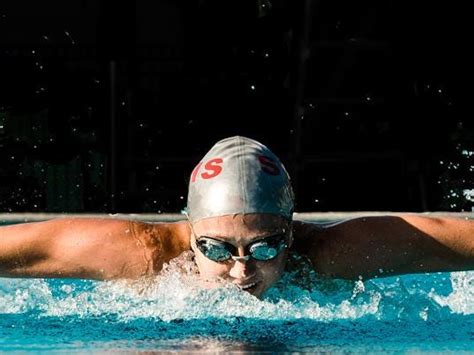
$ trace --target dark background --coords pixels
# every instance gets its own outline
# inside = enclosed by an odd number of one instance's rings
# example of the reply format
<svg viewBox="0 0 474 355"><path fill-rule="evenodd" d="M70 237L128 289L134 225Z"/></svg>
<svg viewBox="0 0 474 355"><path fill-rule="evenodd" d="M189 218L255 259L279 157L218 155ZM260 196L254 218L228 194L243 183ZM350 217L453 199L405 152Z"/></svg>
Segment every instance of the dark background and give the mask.
<svg viewBox="0 0 474 355"><path fill-rule="evenodd" d="M462 191L474 188L474 134L470 90L470 11L454 3L377 1L279 0L158 0L126 1L96 0L44 1L4 0L0 6L0 211L123 212L180 212L185 206L189 173L209 148L219 139L235 134L250 136L269 146L286 165L294 182L298 211L363 210L423 211L434 210L471 211L474 197L465 197Z"/></svg>

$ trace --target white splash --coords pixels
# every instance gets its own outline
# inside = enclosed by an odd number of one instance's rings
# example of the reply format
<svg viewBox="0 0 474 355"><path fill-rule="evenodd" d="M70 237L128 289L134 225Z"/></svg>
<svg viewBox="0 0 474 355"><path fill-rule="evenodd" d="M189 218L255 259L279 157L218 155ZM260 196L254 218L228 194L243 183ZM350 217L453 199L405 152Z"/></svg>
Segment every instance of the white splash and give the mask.
<svg viewBox="0 0 474 355"><path fill-rule="evenodd" d="M140 319L155 319L168 322L197 319L235 319L241 317L249 319L286 320L308 319L320 321L355 320L369 317L381 320L406 319L419 319L426 320L452 313L472 314L474 310L474 273L453 273L450 280L445 274L441 282L441 276L419 275L409 277L380 279L366 282L332 281L320 281L315 273L304 267L299 270L289 271L261 300L227 283L213 289L203 288L190 253L186 253L166 266L160 276L133 282L117 281L104 282L57 280L0 279L0 313L7 314L33 313L41 317L57 317L72 316L80 318L101 317L107 319L112 316L120 321L128 321Z"/></svg>
<svg viewBox="0 0 474 355"><path fill-rule="evenodd" d="M434 300L441 305L449 307L453 312L467 315L474 314L474 272L457 272L451 274L452 292L446 296L433 295Z"/></svg>

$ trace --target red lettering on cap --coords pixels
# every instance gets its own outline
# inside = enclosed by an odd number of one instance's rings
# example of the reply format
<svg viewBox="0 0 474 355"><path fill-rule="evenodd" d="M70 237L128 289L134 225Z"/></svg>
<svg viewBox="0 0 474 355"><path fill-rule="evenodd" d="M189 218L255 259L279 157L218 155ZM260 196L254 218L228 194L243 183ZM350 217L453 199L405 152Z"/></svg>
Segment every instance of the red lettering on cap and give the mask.
<svg viewBox="0 0 474 355"><path fill-rule="evenodd" d="M201 174L202 179L209 179L213 178L217 176L221 173L223 169L219 164L223 164L223 159L219 158L208 160L204 167L207 171ZM210 171L212 172L207 172Z"/></svg>
<svg viewBox="0 0 474 355"><path fill-rule="evenodd" d="M277 164L274 159L271 158L266 156L261 155L257 157L261 165L262 170L266 173L275 176L277 176L281 174L281 172Z"/></svg>
<svg viewBox="0 0 474 355"><path fill-rule="evenodd" d="M200 167L201 167L202 163L201 161L193 170L192 173L191 178L191 182L194 183L196 179L196 177Z"/></svg>

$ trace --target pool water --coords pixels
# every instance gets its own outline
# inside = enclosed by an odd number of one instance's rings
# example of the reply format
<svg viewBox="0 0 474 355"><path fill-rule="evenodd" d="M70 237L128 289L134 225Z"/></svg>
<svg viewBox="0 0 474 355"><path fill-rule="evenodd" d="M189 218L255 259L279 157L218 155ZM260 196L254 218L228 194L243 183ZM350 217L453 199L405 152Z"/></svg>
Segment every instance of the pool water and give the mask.
<svg viewBox="0 0 474 355"><path fill-rule="evenodd" d="M176 350L224 352L229 351L347 352L380 351L392 352L435 351L474 351L474 272L444 273L409 275L354 282L341 280L321 281L302 258L293 255L286 275L260 300L230 285L212 289L201 288L190 260L189 252L166 266L163 274L154 278L128 283L123 281L101 282L79 280L41 279L0 279L0 350L7 351L61 352L68 351L172 351Z"/></svg>

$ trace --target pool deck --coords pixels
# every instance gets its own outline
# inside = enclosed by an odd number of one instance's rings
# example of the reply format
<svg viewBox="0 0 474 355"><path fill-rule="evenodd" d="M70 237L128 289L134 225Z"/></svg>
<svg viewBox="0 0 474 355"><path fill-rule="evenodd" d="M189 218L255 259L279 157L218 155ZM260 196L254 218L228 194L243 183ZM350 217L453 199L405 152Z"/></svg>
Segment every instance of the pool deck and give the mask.
<svg viewBox="0 0 474 355"><path fill-rule="evenodd" d="M4 213L0 213L0 224L5 223L16 223L42 221L57 218L100 218L127 219L154 222L172 222L186 219L184 215L179 213L166 213L161 214L155 213L133 214L117 214L95 213ZM367 212L310 212L294 213L294 220L311 221L333 221L366 216L399 215L405 212L396 212L369 211ZM406 212L405 213L429 216L444 216L458 218L474 219L474 212L426 212L420 213Z"/></svg>

